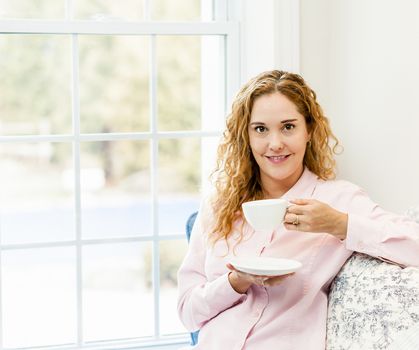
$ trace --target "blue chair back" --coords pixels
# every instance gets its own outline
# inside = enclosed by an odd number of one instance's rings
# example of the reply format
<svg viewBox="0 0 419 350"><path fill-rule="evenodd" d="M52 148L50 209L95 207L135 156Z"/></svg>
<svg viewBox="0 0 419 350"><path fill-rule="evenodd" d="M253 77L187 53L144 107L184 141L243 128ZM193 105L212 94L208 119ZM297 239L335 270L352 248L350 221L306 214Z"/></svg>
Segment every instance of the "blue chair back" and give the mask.
<svg viewBox="0 0 419 350"><path fill-rule="evenodd" d="M189 242L192 231L198 212L195 212L191 214L187 220L186 225L186 234L188 242ZM198 338L199 330L191 333L190 332L191 340L191 345L196 345L198 342Z"/></svg>
<svg viewBox="0 0 419 350"><path fill-rule="evenodd" d="M187 220L186 225L186 234L188 242L189 242L193 227L194 224L197 216L198 212L195 212L191 214Z"/></svg>

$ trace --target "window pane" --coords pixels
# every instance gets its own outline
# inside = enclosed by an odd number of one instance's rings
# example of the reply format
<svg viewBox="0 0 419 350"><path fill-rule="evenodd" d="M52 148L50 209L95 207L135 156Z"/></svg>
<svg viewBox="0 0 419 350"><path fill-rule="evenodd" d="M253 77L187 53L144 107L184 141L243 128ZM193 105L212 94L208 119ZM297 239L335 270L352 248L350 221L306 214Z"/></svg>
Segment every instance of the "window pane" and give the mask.
<svg viewBox="0 0 419 350"><path fill-rule="evenodd" d="M151 221L149 141L105 141L101 142L81 142L81 177L82 199L82 226L83 238L96 238L132 236L151 234Z"/></svg>
<svg viewBox="0 0 419 350"><path fill-rule="evenodd" d="M201 183L201 144L200 139L189 138L187 139L165 139L159 141L159 167L158 171L159 175L159 230L160 234L183 234L187 218L192 212L197 210L199 206L199 191Z"/></svg>
<svg viewBox="0 0 419 350"><path fill-rule="evenodd" d="M152 20L163 21L183 21L188 20L199 21L201 16L201 0L175 0L177 1L169 0L152 0L152 15L151 13Z"/></svg>
<svg viewBox="0 0 419 350"><path fill-rule="evenodd" d="M147 131L149 127L149 66L148 59L149 55L148 38L144 36L80 36L79 42L80 50L80 98L81 132L86 133Z"/></svg>
<svg viewBox="0 0 419 350"><path fill-rule="evenodd" d="M84 329L85 341L92 341L149 336L154 334L153 297L151 286L147 283L151 277L146 267L151 265L151 257L147 252L151 251L151 243L126 243L122 244L106 244L83 247L83 281Z"/></svg>
<svg viewBox="0 0 419 350"><path fill-rule="evenodd" d="M201 129L207 131L224 130L226 109L225 107L226 93L225 44L225 37L221 36L204 36L201 40L201 80L201 110L202 122Z"/></svg>
<svg viewBox="0 0 419 350"><path fill-rule="evenodd" d="M0 18L21 18L44 19L64 18L65 14L65 0L36 0L38 1L30 0L0 0Z"/></svg>
<svg viewBox="0 0 419 350"><path fill-rule="evenodd" d="M142 0L98 0L94 1L78 0L74 0L75 16L78 19L97 19L107 18L129 20L136 20L143 19L144 15L144 4Z"/></svg>
<svg viewBox="0 0 419 350"><path fill-rule="evenodd" d="M68 36L62 35L24 35L2 34L0 38L0 89L1 93L0 106L0 134L4 135L21 134L40 134L71 133L71 98L70 89L71 85L70 64L71 57L70 52L70 41Z"/></svg>
<svg viewBox="0 0 419 350"><path fill-rule="evenodd" d="M3 335L5 348L30 347L72 343L76 342L76 291L75 252L74 248L44 248L2 252L2 264L1 268L2 278Z"/></svg>
<svg viewBox="0 0 419 350"><path fill-rule="evenodd" d="M158 73L157 90L158 114L158 126L159 130L188 130L201 128L201 38L194 36L159 36L157 39L157 69Z"/></svg>
<svg viewBox="0 0 419 350"><path fill-rule="evenodd" d="M70 175L72 171L72 144L38 142L40 143L14 144L1 144L0 151L0 157L2 161L2 170L0 174L1 193L2 199L0 204L1 214L1 243L3 244L69 240L74 239L74 201L73 188L74 178Z"/></svg>
<svg viewBox="0 0 419 350"><path fill-rule="evenodd" d="M177 312L177 272L182 261L186 253L187 247L186 235L184 240L166 241L160 243L160 328L161 334L166 335L179 333L183 333L186 331L179 319Z"/></svg>

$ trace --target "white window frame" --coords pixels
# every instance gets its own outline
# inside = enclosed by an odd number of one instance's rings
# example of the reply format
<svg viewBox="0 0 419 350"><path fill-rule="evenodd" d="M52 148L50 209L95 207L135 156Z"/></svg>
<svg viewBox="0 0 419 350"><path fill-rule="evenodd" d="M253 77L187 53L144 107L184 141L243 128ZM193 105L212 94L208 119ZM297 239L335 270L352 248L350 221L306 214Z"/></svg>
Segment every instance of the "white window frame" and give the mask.
<svg viewBox="0 0 419 350"><path fill-rule="evenodd" d="M97 22L70 20L0 20L0 34L55 34L72 35L72 133L59 135L0 136L0 146L4 143L43 142L72 142L74 147L75 224L76 237L73 241L0 245L1 252L20 249L70 246L76 247L77 297L77 342L74 346L46 347L51 350L60 349L137 349L163 346L167 344L183 344L189 340L185 337L161 337L159 333L160 324L159 285L159 242L168 239L184 239L185 235L160 236L158 225L157 192L158 141L164 139L219 136L222 130L171 132L159 132L156 127L157 115L156 90L155 37L159 35L219 35L225 37L225 105L223 109L227 110L227 101L231 101L233 95L237 90L240 81L239 36L239 26L237 22L228 20L227 7L223 1L216 1L217 5L216 16L217 20L210 22L191 22L173 23L106 21ZM153 341L145 343L136 340L130 341L106 342L96 346L89 346L83 342L82 325L82 246L106 243L139 242L153 242L153 283L155 324L154 325L155 336ZM84 134L80 132L79 88L78 69L78 38L80 34L111 35L146 35L151 37L150 98L151 127L149 132L94 134ZM152 232L151 236L87 240L82 238L81 229L80 143L84 141L114 141L116 140L151 140L151 164ZM0 349L4 349L2 329L0 326Z"/></svg>

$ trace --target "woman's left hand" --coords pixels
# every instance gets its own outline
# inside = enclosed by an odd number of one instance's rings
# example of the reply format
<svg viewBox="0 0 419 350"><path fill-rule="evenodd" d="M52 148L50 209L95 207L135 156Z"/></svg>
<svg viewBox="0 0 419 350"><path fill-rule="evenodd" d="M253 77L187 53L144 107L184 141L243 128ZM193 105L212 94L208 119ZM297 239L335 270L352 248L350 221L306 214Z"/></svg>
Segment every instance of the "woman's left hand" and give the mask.
<svg viewBox="0 0 419 350"><path fill-rule="evenodd" d="M292 205L287 209L287 212L284 218L284 226L289 230L319 233L321 232L331 234L342 240L346 238L347 230L347 223L348 219L347 214L341 212L320 201L313 199L297 199L289 201Z"/></svg>

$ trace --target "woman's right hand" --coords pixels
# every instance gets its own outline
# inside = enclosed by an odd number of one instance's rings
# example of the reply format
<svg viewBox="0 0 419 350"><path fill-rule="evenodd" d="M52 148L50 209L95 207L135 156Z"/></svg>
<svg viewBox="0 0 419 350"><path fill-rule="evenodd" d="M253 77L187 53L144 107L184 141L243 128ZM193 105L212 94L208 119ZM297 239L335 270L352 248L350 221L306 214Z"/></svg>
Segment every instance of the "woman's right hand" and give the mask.
<svg viewBox="0 0 419 350"><path fill-rule="evenodd" d="M228 276L229 281L233 289L237 292L241 294L245 294L252 284L266 287L275 285L281 283L285 279L290 276L294 274L294 273L278 276L254 275L239 271L232 266L229 262L226 266L231 271Z"/></svg>
<svg viewBox="0 0 419 350"><path fill-rule="evenodd" d="M263 277L242 272L234 268L234 266L229 263L225 266L231 271L228 276L229 281L233 289L237 292L241 294L245 294L252 284L263 285L263 281L264 281Z"/></svg>

